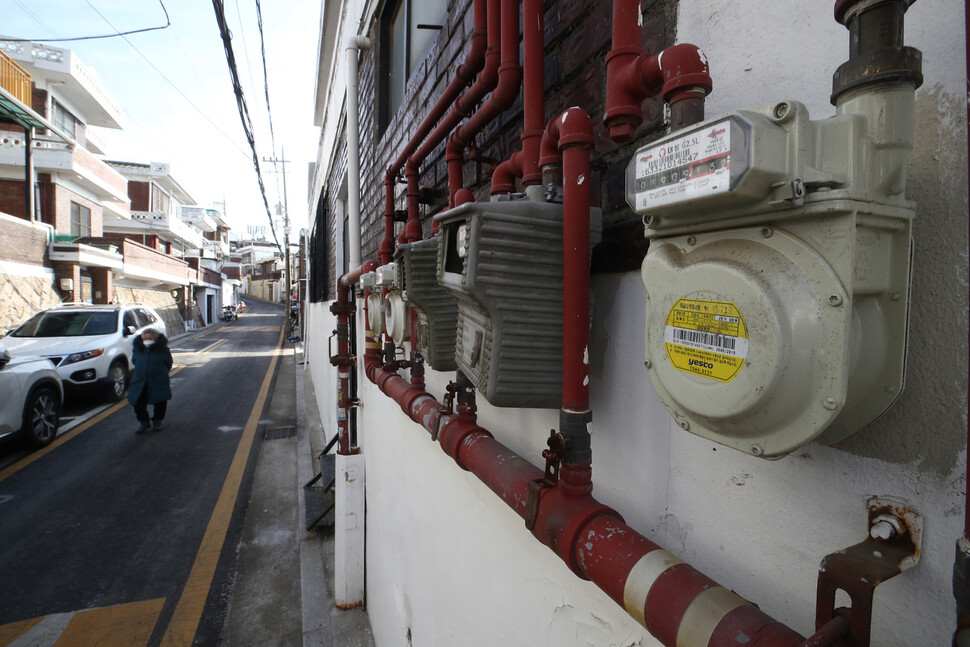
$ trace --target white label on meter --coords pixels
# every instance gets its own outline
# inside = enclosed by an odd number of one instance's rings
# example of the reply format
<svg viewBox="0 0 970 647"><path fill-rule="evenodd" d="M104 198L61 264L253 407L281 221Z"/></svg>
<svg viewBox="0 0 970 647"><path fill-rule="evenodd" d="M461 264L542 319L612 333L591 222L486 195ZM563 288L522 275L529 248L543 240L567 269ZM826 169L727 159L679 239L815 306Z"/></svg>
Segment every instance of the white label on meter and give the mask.
<svg viewBox="0 0 970 647"><path fill-rule="evenodd" d="M636 155L635 181L634 193L637 212L655 207L711 194L726 192L730 187L731 143L731 121L726 119L711 125L703 130L695 131L677 138L664 141L652 147L641 149Z"/></svg>

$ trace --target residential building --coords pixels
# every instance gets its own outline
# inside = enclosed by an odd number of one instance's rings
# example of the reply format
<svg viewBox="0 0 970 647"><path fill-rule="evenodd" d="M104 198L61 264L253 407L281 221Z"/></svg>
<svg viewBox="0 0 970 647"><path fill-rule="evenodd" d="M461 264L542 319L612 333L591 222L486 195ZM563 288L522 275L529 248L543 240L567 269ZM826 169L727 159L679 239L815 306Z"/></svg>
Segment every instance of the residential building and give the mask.
<svg viewBox="0 0 970 647"><path fill-rule="evenodd" d="M337 462L336 584L337 604L365 603L377 646L801 644L836 608L872 631L872 645L950 645L957 623L953 590L954 546L964 535L967 422L968 229L965 2L868 1L747 3L725 0L531 2L346 0L322 3L314 118L321 131L309 202L306 365L328 436L348 428ZM862 233L860 246L838 257L846 275L806 307L794 306L835 270L781 291L749 318L750 355L734 366L748 377L770 365L761 381L720 381L689 365L674 308L655 305L677 286L688 305L723 304L722 291L758 295L790 274L783 264L745 270L791 242L798 263ZM503 356L528 363L560 345L562 327L539 325L546 309L563 308L549 287L573 304L565 314L577 317L591 292L590 342L571 358L588 393L591 424L584 406L497 405L478 369ZM813 396L816 374L779 358L819 362L835 353L834 382L871 370L873 394L886 412L839 441L824 423L791 425L805 444L766 461L764 410L786 421L800 410L833 415L858 393ZM472 369L437 369L411 354L428 350L424 329L407 333L403 291L445 284L448 294L478 288L493 300L462 321L451 359ZM918 511L924 522L917 564L886 583L834 565L848 549L860 570L887 557L868 534L872 498L889 496L904 511ZM511 238L527 217L507 215L516 204L537 203L579 219L572 233L585 231L586 190L593 208L591 285L563 295L557 227ZM627 197L712 174L724 160L695 150L729 131L731 183L752 169L765 182L745 198L726 180L692 194L693 208L673 193L646 219ZM810 211L864 176L882 178L869 196L855 194L841 208L898 208L888 221L863 214L842 226L789 231ZM438 263L425 284L396 285L389 257L403 242L431 238L437 221ZM350 308L336 301L338 278L350 271L355 197L360 202L360 259L385 266L371 281L365 319L361 285ZM886 284L895 284L878 316L908 317L908 333L882 345L857 345L886 327L866 324L864 285ZM906 339L905 386L880 369L880 350ZM656 159L685 148L707 164L651 175ZM503 350L484 323L532 327L531 337ZM501 5L502 59L466 57L475 42L495 44L494 10ZM339 313L354 310L355 348L332 359L331 330L349 336ZM541 388L562 363L548 362L517 384L525 397ZM541 178L523 161L535 137L543 137ZM497 73L502 91L477 93L481 65ZM716 216L739 218L742 202L771 224L702 220ZM697 433L718 424L736 434L731 446ZM827 317L846 317L835 334L813 342ZM854 101L894 101L900 109L866 112ZM890 237L903 241L889 262L875 250ZM532 300L502 320L495 308L522 297ZM891 150L903 158L878 170L868 165ZM354 185L355 155L354 124L359 124L359 187ZM499 278L465 272L472 258ZM685 55L695 75L679 94ZM513 275L510 267L537 259L532 272ZM780 169L809 157L796 177ZM670 131L703 118L704 130ZM792 379L776 390L775 369ZM616 112L617 86L630 93ZM587 260L571 265L585 279ZM394 330L374 341L380 323ZM544 102L534 123L535 94ZM619 81L613 70L631 60ZM479 99L496 110L478 113Z"/></svg>
<svg viewBox="0 0 970 647"><path fill-rule="evenodd" d="M125 117L120 106L102 86L97 74L72 51L39 43L6 40L0 39L0 51L29 76L29 100L20 104L44 120L33 124L34 133L25 132L21 125L0 128L0 211L50 224L59 236L101 235L103 222L130 219L124 179L96 156L103 153L103 142L97 128L122 129ZM29 138L32 170L25 170L25 146ZM25 175L29 172L34 190L28 196L25 191ZM27 200L33 203L33 211L28 211Z"/></svg>
<svg viewBox="0 0 970 647"><path fill-rule="evenodd" d="M284 281L283 262L278 256L258 261L246 275L246 294L251 295L261 300L278 302L284 299L285 294Z"/></svg>
<svg viewBox="0 0 970 647"><path fill-rule="evenodd" d="M168 164L154 163L103 162L98 156L105 152L97 128L122 128L123 110L102 86L95 71L83 63L73 51L42 44L0 39L0 214L0 235L13 244L0 246L0 325L10 327L36 311L63 300L102 303L117 301L144 301L158 310L174 335L186 326L216 322L226 291L231 302L240 283L221 276L218 259L228 253L228 228L222 218L193 210L183 219L182 208L195 202L170 174ZM200 250L209 251L214 264L199 264ZM194 265L185 258L195 256Z"/></svg>

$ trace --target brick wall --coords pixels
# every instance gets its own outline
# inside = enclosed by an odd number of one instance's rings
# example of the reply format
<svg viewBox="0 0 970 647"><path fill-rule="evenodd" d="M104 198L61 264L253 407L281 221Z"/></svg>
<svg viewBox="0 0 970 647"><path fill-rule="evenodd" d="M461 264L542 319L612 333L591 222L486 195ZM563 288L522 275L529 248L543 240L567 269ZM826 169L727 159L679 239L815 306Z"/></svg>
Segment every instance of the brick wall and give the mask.
<svg viewBox="0 0 970 647"><path fill-rule="evenodd" d="M195 270L189 267L186 262L159 252L151 248L131 240L123 240L123 254L126 263L131 263L136 265L161 271L180 277L194 278L197 274Z"/></svg>
<svg viewBox="0 0 970 647"><path fill-rule="evenodd" d="M4 179L0 179L0 211L21 218L28 219L26 208L25 183L22 181Z"/></svg>
<svg viewBox="0 0 970 647"><path fill-rule="evenodd" d="M634 144L619 146L611 141L602 120L604 110L606 77L605 59L611 40L612 3L604 0L586 0L575 2L547 2L544 16L545 68L545 115L546 121L574 104L586 110L593 120L596 140L592 163L592 204L604 208L604 239L594 252L594 271L626 271L638 267L647 248L639 221L624 200L624 170L635 149L660 134L663 112L659 99L644 102L645 118ZM454 0L445 29L441 31L430 53L411 77L402 106L383 133L378 131L376 87L379 26L375 23L368 34L377 46L361 54L359 87L360 91L362 258L375 258L384 234L384 176L386 170L464 58L472 28L471 0ZM503 161L521 147L519 138L522 126L522 101L521 94L513 106L475 137L475 145L480 157ZM425 235L430 234L430 218L446 206L447 174L443 143L426 159L421 170L421 187L436 189L434 204L420 206ZM644 4L644 50L654 54L672 43L666 24L673 24L674 0L646 0ZM479 200L488 200L492 166L483 162L465 162L464 181ZM346 165L344 146L340 146L328 180L327 213L334 214L335 190L342 183ZM331 247L329 254L332 266L335 227L342 226L330 217ZM403 185L396 189L396 208L405 207Z"/></svg>
<svg viewBox="0 0 970 647"><path fill-rule="evenodd" d="M6 219L0 219L0 260L30 265L44 265L47 258L48 235L46 230L31 225L26 222L11 222Z"/></svg>
<svg viewBox="0 0 970 647"><path fill-rule="evenodd" d="M150 211L150 183L137 181L128 181L127 186L127 192L131 202L130 207L132 211Z"/></svg>

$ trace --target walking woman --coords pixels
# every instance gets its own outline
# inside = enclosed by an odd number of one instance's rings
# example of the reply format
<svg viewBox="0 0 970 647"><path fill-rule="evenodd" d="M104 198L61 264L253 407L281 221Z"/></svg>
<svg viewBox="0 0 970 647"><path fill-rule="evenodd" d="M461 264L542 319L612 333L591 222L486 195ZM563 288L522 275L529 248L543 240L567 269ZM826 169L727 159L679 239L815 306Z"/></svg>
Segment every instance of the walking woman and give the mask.
<svg viewBox="0 0 970 647"><path fill-rule="evenodd" d="M135 433L142 434L149 430L159 431L166 412L168 400L172 397L169 374L173 364L173 360L165 335L159 334L153 329L147 329L133 341L132 361L134 368L128 391L128 400L133 406L140 425ZM149 404L153 405L153 413L150 425L148 409Z"/></svg>

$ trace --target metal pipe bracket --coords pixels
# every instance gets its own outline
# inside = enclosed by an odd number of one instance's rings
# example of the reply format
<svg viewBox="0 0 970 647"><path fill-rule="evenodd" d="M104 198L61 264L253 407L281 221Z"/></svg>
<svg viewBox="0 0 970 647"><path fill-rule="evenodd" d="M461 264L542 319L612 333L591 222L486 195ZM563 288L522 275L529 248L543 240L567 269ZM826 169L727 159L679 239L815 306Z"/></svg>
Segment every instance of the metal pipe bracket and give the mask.
<svg viewBox="0 0 970 647"><path fill-rule="evenodd" d="M868 504L868 535L864 541L843 550L827 555L820 564L817 594L816 627L820 628L837 616L847 618L849 625L849 633L845 641L839 644L845 647L869 647L874 589L883 582L915 566L919 560L921 549L922 517L904 502L886 497L869 499ZM836 593L841 590L851 599L851 608L836 608Z"/></svg>

